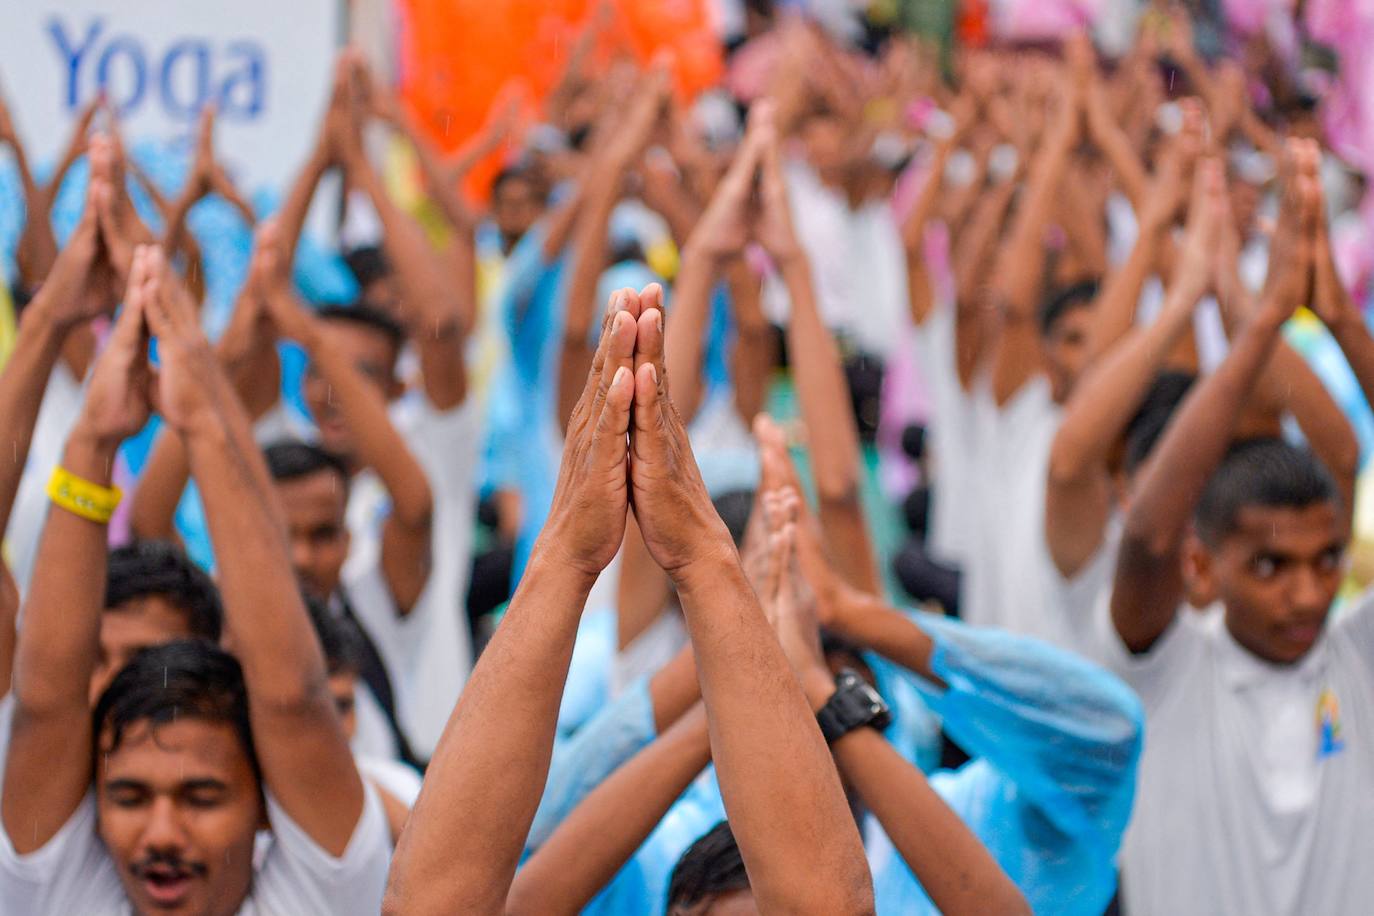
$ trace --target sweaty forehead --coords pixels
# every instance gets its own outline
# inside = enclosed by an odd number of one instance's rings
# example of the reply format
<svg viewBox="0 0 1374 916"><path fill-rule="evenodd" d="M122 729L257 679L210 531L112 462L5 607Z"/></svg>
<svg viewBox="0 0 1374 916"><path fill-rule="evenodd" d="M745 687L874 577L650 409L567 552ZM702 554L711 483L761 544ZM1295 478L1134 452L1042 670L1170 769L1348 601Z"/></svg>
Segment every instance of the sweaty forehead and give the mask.
<svg viewBox="0 0 1374 916"><path fill-rule="evenodd" d="M1228 538L1250 548L1259 548L1297 556L1304 556L1318 553L1333 545L1344 545L1349 539L1349 529L1339 508L1332 502L1321 502L1300 508L1251 505L1241 507L1237 514L1235 528Z"/></svg>
<svg viewBox="0 0 1374 916"><path fill-rule="evenodd" d="M125 729L118 747L107 751L112 736L108 727L101 733L98 782L127 780L169 791L186 782L202 780L214 780L230 786L243 786L254 782L252 767L241 742L231 723L191 718L185 718L157 726L146 720L133 723Z"/></svg>

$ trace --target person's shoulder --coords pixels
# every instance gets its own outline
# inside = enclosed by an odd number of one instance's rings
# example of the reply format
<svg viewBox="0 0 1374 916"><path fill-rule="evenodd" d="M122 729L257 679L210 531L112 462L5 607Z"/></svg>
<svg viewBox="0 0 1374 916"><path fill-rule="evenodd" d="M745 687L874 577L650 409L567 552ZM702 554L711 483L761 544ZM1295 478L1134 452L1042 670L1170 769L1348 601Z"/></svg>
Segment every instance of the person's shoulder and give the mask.
<svg viewBox="0 0 1374 916"><path fill-rule="evenodd" d="M92 790L86 794L66 822L46 844L30 853L18 854L7 831L0 827L0 907L5 914L51 913L118 914L124 897L113 862L97 835L95 795Z"/></svg>
<svg viewBox="0 0 1374 916"><path fill-rule="evenodd" d="M342 855L334 856L316 843L268 793L266 799L273 840L256 872L249 901L240 912L240 916L274 916L288 913L303 916L325 916L379 913L390 862L391 840L384 810L376 789L363 779L364 803L357 823Z"/></svg>

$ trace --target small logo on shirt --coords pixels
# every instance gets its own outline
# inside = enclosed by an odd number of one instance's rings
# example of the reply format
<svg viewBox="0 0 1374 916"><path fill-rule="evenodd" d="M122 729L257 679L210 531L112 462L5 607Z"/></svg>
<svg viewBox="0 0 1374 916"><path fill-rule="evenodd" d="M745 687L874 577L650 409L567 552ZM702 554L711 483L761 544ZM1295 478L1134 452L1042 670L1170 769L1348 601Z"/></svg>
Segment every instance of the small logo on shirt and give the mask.
<svg viewBox="0 0 1374 916"><path fill-rule="evenodd" d="M1324 688L1318 699L1316 711L1316 721L1318 732L1318 747L1317 756L1319 760L1336 754L1343 750L1345 745L1343 738L1340 717L1339 703L1334 693L1328 688Z"/></svg>

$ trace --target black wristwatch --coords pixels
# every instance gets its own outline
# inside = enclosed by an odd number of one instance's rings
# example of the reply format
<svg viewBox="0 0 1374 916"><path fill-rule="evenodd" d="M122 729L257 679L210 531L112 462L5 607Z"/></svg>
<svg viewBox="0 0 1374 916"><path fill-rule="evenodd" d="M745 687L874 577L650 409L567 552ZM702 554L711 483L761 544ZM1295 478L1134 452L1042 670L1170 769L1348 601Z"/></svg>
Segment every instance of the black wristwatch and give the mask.
<svg viewBox="0 0 1374 916"><path fill-rule="evenodd" d="M843 669L836 678L837 690L817 714L817 719L822 733L828 743L832 743L857 728L870 726L881 731L891 723L891 711L879 693L852 669Z"/></svg>

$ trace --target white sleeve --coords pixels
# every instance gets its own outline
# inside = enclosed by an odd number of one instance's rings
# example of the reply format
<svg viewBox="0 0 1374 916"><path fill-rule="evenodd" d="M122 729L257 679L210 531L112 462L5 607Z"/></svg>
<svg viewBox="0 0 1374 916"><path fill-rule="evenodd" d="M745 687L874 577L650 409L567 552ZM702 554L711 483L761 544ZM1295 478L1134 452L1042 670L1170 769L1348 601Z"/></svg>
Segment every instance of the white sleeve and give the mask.
<svg viewBox="0 0 1374 916"><path fill-rule="evenodd" d="M1218 608L1199 613L1185 604L1180 607L1170 625L1147 652L1134 654L1125 646L1110 619L1110 611L1105 602L1097 621L1102 628L1103 661L1138 694L1148 713L1158 707L1170 690L1182 680L1181 675L1195 666L1204 648L1205 630L1209 616L1221 613Z"/></svg>
<svg viewBox="0 0 1374 916"><path fill-rule="evenodd" d="M112 862L96 834L96 810L94 792L88 792L69 819L47 843L36 851L22 855L16 852L7 831L0 829L0 908L6 916L53 916L78 913L99 916L121 912L125 896Z"/></svg>
<svg viewBox="0 0 1374 916"><path fill-rule="evenodd" d="M273 842L255 879L252 893L257 912L264 914L292 914L296 916L373 916L380 911L389 867L391 849L389 830L382 805L374 788L364 779L364 807L343 855L335 858L319 846L285 811L269 793L266 797Z"/></svg>
<svg viewBox="0 0 1374 916"><path fill-rule="evenodd" d="M1332 625L1333 635L1349 640L1354 644L1359 657L1369 660L1374 660L1374 589L1370 589L1354 601L1349 607Z"/></svg>

